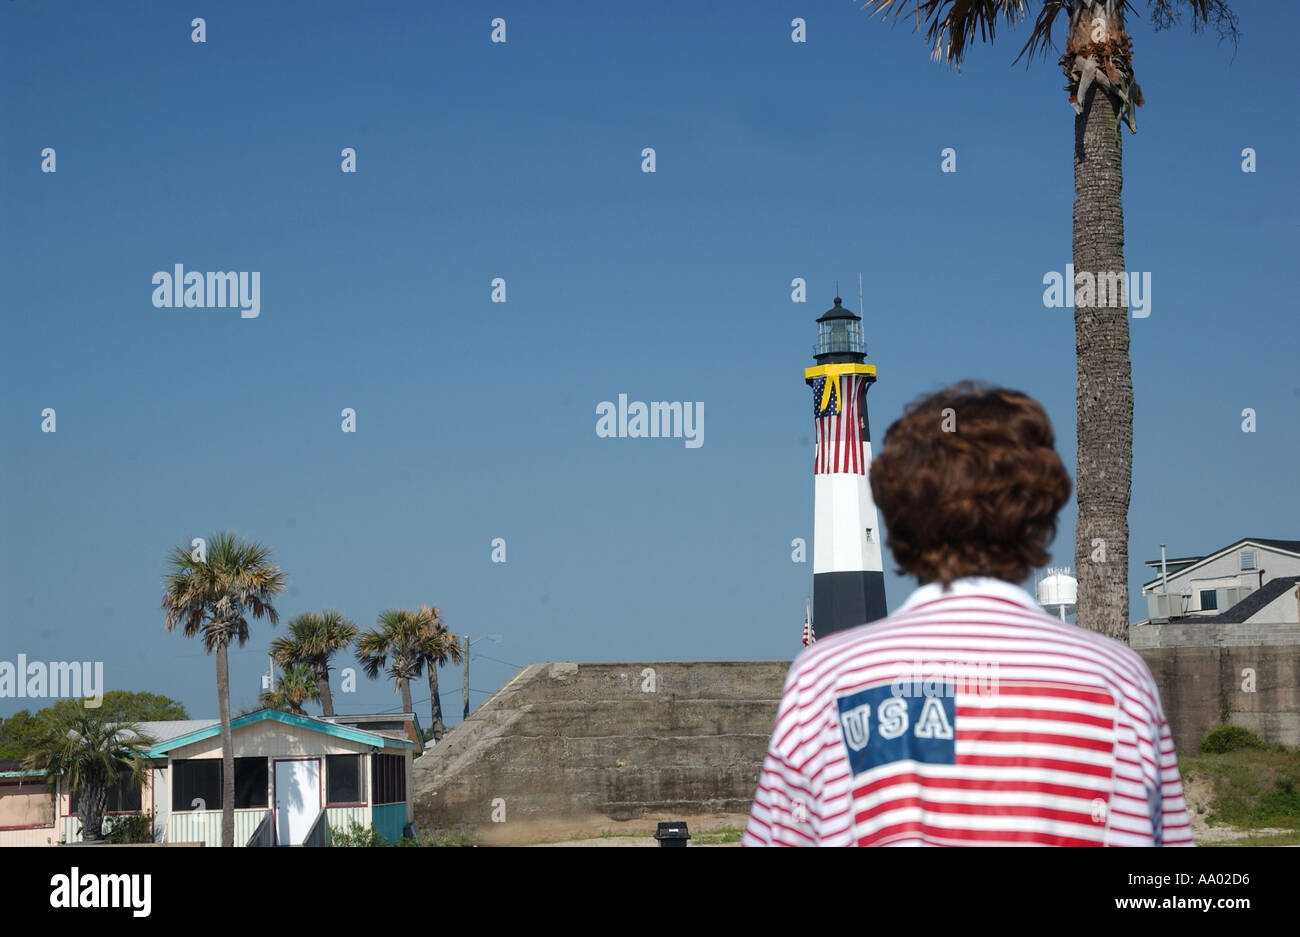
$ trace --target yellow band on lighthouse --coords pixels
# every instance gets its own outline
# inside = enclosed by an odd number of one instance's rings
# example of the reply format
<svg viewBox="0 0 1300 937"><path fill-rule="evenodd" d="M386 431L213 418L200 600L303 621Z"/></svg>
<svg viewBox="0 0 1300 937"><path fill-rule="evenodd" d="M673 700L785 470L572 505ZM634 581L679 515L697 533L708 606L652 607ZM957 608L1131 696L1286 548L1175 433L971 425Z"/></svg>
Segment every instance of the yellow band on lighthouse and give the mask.
<svg viewBox="0 0 1300 937"><path fill-rule="evenodd" d="M877 374L875 365L854 363L842 363L812 366L805 369L805 379L809 380L824 376L828 377L849 374L865 374L874 378Z"/></svg>
<svg viewBox="0 0 1300 937"><path fill-rule="evenodd" d="M821 400L819 406L819 412L824 412L827 408L832 392L832 388L839 388L839 377L846 374L867 374L874 380L876 373L876 369L874 365L854 363L841 363L809 367L805 369L805 381L811 381L819 377L826 377Z"/></svg>

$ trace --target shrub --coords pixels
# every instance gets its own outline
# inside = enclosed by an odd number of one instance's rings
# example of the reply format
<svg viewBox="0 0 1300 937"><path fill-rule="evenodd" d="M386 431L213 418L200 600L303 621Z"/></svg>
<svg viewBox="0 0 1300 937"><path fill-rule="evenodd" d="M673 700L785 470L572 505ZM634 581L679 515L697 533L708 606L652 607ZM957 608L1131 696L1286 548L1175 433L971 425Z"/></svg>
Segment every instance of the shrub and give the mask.
<svg viewBox="0 0 1300 937"><path fill-rule="evenodd" d="M153 816L149 813L114 817L111 829L106 836L108 842L114 844L154 843L153 824Z"/></svg>
<svg viewBox="0 0 1300 937"><path fill-rule="evenodd" d="M1224 725L1211 730L1201 744L1199 752L1209 754L1224 753L1244 749L1265 749L1269 747L1258 735L1242 727L1233 725Z"/></svg>
<svg viewBox="0 0 1300 937"><path fill-rule="evenodd" d="M332 830L331 845L343 847L377 847L387 845L386 841L373 828L351 820L346 830Z"/></svg>

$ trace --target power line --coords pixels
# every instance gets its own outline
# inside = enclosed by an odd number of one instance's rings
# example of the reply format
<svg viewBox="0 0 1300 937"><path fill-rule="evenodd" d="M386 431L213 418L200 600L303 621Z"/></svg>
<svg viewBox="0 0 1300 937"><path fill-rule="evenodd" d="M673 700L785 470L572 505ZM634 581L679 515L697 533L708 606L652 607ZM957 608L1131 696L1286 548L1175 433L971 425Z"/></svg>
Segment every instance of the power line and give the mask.
<svg viewBox="0 0 1300 937"><path fill-rule="evenodd" d="M400 703L395 706L376 711L364 713L365 714L385 714L403 712L403 710ZM412 699L412 707L427 705L430 701L431 697L427 697L419 699ZM478 693L490 696L497 691L489 691L471 687L471 693ZM461 692L458 687L456 690L450 692L450 695L458 696Z"/></svg>
<svg viewBox="0 0 1300 937"><path fill-rule="evenodd" d="M519 665L511 662L506 661L478 652L474 652L476 658L479 658L495 662L518 669L523 669L523 665Z"/></svg>

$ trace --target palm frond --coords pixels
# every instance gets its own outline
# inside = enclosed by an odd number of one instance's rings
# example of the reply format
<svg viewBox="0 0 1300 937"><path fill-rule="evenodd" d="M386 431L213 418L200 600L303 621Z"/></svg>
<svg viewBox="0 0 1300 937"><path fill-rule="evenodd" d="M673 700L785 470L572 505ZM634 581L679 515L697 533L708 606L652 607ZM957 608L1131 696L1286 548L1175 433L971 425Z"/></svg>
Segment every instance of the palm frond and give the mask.
<svg viewBox="0 0 1300 937"><path fill-rule="evenodd" d="M932 58L945 64L960 67L969 44L978 38L982 42L992 41L999 21L1004 21L1011 27L1015 27L1027 12L1028 0L867 0L864 6L870 14L887 18L892 11L895 22L910 10L915 16L917 32L924 23L926 41L932 46Z"/></svg>
<svg viewBox="0 0 1300 937"><path fill-rule="evenodd" d="M1152 27L1157 30L1164 29L1180 23L1184 8L1192 14L1192 29L1195 33L1212 24L1221 39L1231 39L1235 44L1239 38L1238 18L1224 0L1149 0Z"/></svg>
<svg viewBox="0 0 1300 937"><path fill-rule="evenodd" d="M187 637L202 635L205 649L209 652L236 641L242 646L249 638L248 618L268 618L273 625L279 621L272 599L285 587L286 577L272 562L271 549L255 541L247 541L228 531L222 531L209 537L204 559L195 559L191 550L182 545L172 548L167 560L162 607L165 613L164 626L170 631L180 626Z"/></svg>
<svg viewBox="0 0 1300 937"><path fill-rule="evenodd" d="M115 776L120 769L127 769L136 781L143 780L147 772L146 753L154 742L136 723L128 721L114 721L109 714L97 709L76 707L58 711L52 717L22 762L26 770L45 770L50 776L65 775L70 790L80 790L86 783L96 780L102 782Z"/></svg>
<svg viewBox="0 0 1300 937"><path fill-rule="evenodd" d="M448 663L457 664L461 663L461 648L457 636L451 632L443 620L440 610L436 607L425 605L416 615L421 633L420 642L420 655L427 666L439 666Z"/></svg>
<svg viewBox="0 0 1300 937"><path fill-rule="evenodd" d="M303 664L298 664L286 668L278 679L276 690L262 693L261 700L265 707L284 710L305 716L304 703L320 701L320 694L314 675L309 667Z"/></svg>

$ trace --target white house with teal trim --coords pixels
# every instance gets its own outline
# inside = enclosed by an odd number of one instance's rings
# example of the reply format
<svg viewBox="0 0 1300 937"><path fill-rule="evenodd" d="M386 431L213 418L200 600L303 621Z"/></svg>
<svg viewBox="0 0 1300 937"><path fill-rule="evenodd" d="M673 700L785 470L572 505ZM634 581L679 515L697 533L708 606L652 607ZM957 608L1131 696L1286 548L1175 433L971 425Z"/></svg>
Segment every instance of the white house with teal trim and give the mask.
<svg viewBox="0 0 1300 937"><path fill-rule="evenodd" d="M371 828L391 844L399 841L412 816L409 794L413 759L423 751L419 722L412 713L319 717L302 716L266 709L231 720L235 763L235 845L326 845L329 831L346 830L352 822ZM142 786L122 785L111 794L106 830L120 817L151 812L156 842L221 845L222 753L218 720L141 723L141 730L151 738L149 780ZM60 781L52 792L42 778L18 772L0 773L0 845L40 845L79 841L79 825L75 805Z"/></svg>

